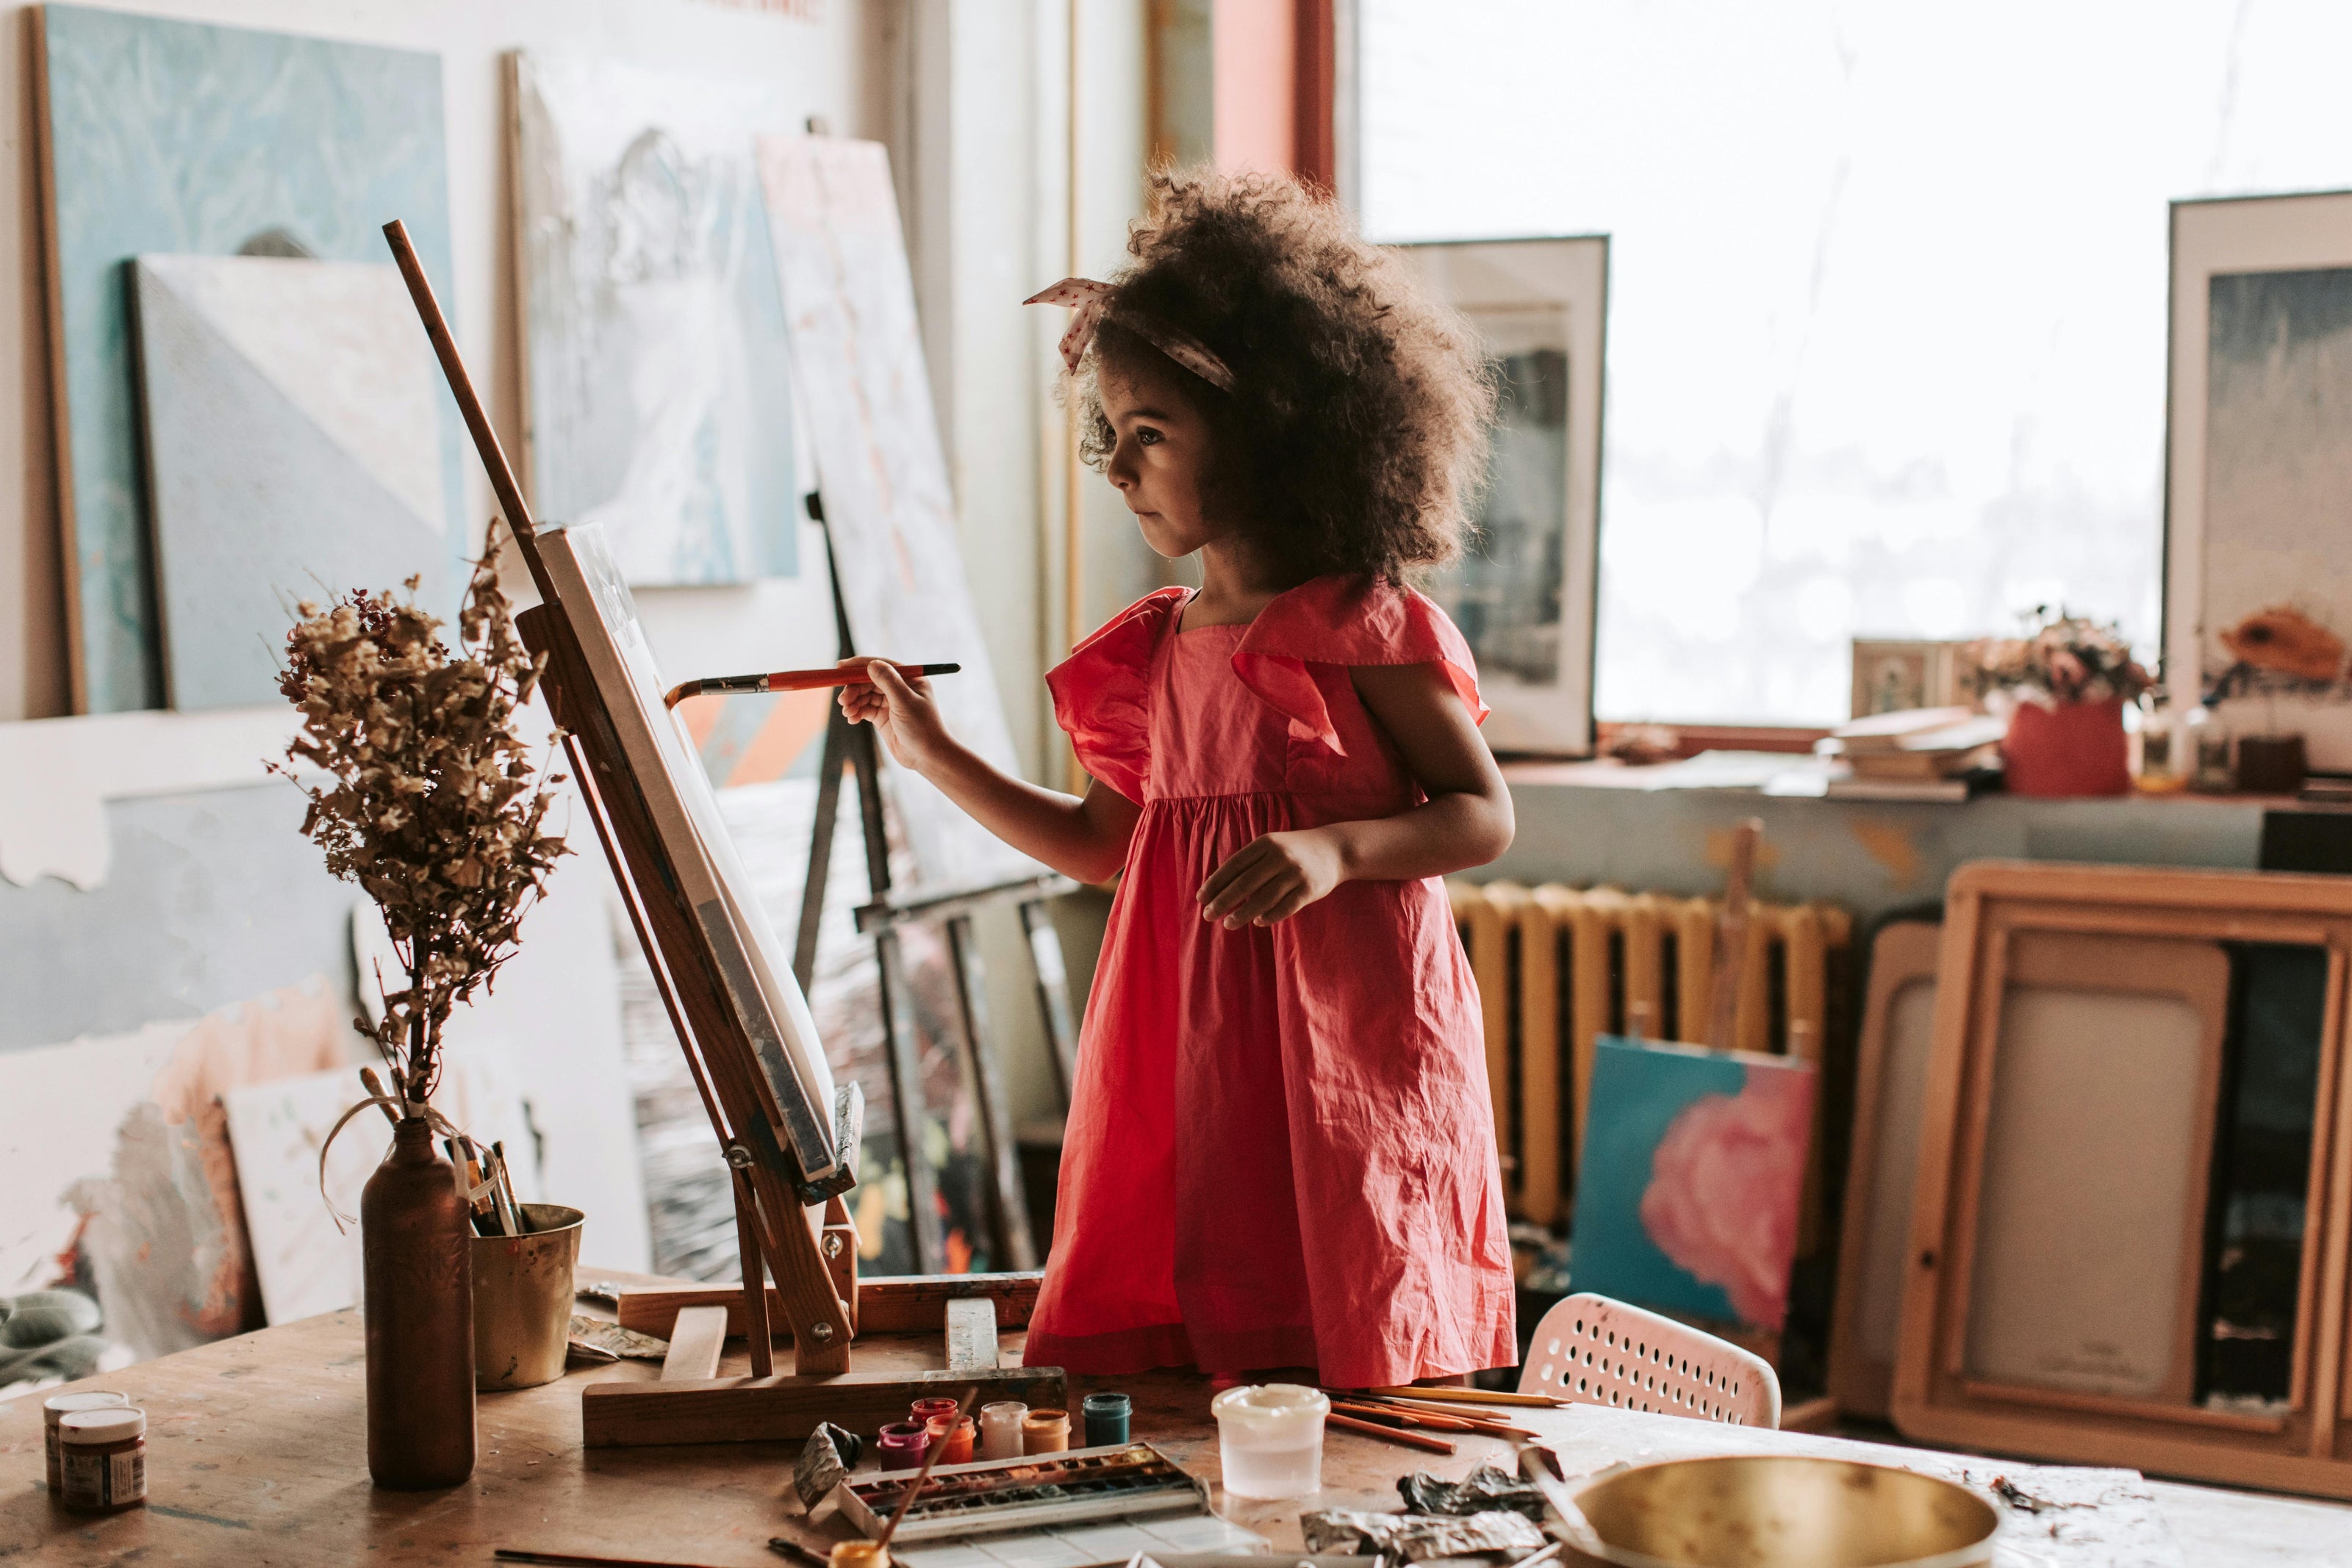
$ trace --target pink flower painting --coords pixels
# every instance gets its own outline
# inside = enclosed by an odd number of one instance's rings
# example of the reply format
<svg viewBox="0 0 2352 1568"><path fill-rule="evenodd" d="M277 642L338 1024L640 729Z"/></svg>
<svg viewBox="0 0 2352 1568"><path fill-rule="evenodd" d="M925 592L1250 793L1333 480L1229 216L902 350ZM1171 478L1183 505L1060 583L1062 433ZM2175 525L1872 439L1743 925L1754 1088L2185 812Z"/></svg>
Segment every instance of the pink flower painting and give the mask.
<svg viewBox="0 0 2352 1568"><path fill-rule="evenodd" d="M1740 1094L1705 1093L1676 1113L1654 1148L1650 1181L1638 1207L1643 1228L1661 1252L1696 1280L1721 1288L1744 1323L1778 1331L1784 1318L1808 1145L1813 1087L1810 1074L1749 1070Z"/></svg>

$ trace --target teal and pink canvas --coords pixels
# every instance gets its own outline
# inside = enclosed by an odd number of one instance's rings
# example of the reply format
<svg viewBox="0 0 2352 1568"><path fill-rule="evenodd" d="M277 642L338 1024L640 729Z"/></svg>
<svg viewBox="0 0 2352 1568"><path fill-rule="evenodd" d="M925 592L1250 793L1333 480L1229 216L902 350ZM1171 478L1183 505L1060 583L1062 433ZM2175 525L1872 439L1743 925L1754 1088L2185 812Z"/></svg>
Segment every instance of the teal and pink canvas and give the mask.
<svg viewBox="0 0 2352 1568"><path fill-rule="evenodd" d="M1777 1332L1785 1314L1816 1089L1812 1065L1782 1057L1603 1037L1598 1041L1576 1195L1570 1252L1570 1287L1687 1316Z"/></svg>

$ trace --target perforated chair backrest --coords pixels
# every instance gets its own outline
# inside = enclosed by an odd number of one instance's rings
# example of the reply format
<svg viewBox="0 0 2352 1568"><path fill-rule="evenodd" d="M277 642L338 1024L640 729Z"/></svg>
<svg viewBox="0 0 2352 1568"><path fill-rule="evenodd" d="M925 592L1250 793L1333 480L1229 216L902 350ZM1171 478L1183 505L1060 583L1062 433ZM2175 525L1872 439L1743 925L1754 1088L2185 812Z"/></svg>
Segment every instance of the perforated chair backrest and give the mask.
<svg viewBox="0 0 2352 1568"><path fill-rule="evenodd" d="M1587 1292L1569 1297L1553 1306L1538 1324L1519 1381L1519 1391L1589 1403L1776 1429L1781 1414L1778 1376L1764 1359L1716 1336L1638 1307Z"/></svg>

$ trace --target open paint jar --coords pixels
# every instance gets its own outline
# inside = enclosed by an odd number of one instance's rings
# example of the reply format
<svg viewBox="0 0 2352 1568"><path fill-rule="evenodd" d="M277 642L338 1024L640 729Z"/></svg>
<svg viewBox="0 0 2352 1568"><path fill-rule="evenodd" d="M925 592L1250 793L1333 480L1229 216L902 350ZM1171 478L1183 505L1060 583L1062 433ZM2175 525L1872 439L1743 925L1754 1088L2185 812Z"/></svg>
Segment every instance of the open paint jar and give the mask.
<svg viewBox="0 0 2352 1568"><path fill-rule="evenodd" d="M1274 1500L1307 1496L1319 1490L1325 1418L1329 1409L1329 1399L1314 1388L1289 1383L1229 1388L1213 1398L1211 1408L1219 1424L1223 1485L1227 1491L1240 1497Z"/></svg>

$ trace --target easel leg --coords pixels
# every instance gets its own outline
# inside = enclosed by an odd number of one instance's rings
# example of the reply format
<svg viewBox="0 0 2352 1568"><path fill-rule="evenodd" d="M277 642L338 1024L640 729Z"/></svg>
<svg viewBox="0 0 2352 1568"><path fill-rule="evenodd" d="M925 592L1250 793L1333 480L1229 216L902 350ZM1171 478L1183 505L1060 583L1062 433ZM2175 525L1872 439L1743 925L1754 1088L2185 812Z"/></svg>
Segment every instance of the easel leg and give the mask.
<svg viewBox="0 0 2352 1568"><path fill-rule="evenodd" d="M841 779L850 747L847 721L835 704L825 730L819 767L819 791L815 810L810 857L793 962L795 981L805 997L812 987L840 800Z"/></svg>
<svg viewBox="0 0 2352 1568"><path fill-rule="evenodd" d="M922 1135L927 1114L911 992L907 983L901 945L895 931L883 931L874 937L881 984L881 1010L892 1081L892 1094L907 1185L915 1273L940 1272L947 1260L937 1180ZM848 750L856 768L869 884L874 898L886 897L891 884L887 832L880 791L878 754L871 727L848 727Z"/></svg>
<svg viewBox="0 0 2352 1568"><path fill-rule="evenodd" d="M1059 1099L1066 1108L1070 1103L1075 1081L1077 1028L1068 986L1066 963L1058 933L1044 899L1031 899L1018 904L1024 932L1031 952L1037 992Z"/></svg>
<svg viewBox="0 0 2352 1568"><path fill-rule="evenodd" d="M1024 1194L1022 1188L1006 1093L994 1055L986 1015L984 975L969 915L956 915L945 923L955 974L970 1082L973 1090L990 1175L998 1268L1020 1270L1034 1269L1036 1257Z"/></svg>
<svg viewBox="0 0 2352 1568"><path fill-rule="evenodd" d="M752 1375L764 1378L773 1375L772 1334L768 1310L765 1266L754 1220L754 1203L747 1181L740 1171L731 1171L731 1176L736 1209L736 1221L741 1263L746 1314L746 1334L750 1352Z"/></svg>

